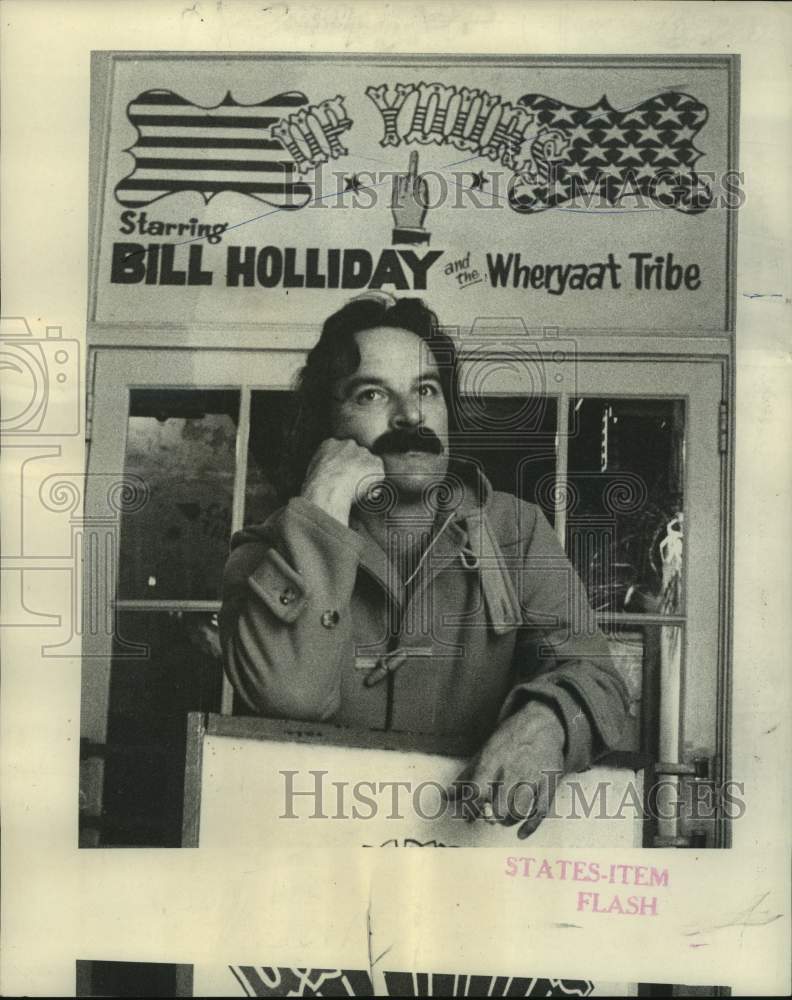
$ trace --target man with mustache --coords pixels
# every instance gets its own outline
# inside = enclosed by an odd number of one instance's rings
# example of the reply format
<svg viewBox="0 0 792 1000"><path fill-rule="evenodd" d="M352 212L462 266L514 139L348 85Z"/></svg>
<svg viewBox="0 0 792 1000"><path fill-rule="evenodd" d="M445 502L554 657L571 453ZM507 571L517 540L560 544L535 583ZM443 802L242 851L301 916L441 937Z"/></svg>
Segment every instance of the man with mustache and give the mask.
<svg viewBox="0 0 792 1000"><path fill-rule="evenodd" d="M583 769L616 744L625 715L626 692L564 552L538 507L493 490L479 466L454 451L454 420L458 404L455 344L439 329L436 317L420 300L366 292L329 317L300 377L290 454L292 464L288 503L263 524L236 535L224 579L221 633L227 672L242 702L258 714L431 735L446 752L470 755L470 764L451 791L466 796L466 809L491 821L520 822L519 836L528 836L548 812L559 773ZM520 790L519 796L499 799L498 788Z"/></svg>

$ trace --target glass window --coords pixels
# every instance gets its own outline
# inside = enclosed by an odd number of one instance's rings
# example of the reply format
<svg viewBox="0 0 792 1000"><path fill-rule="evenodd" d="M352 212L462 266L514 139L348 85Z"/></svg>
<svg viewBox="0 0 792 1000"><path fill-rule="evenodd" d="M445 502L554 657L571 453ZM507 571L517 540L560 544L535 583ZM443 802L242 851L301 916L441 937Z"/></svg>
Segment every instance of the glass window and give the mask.
<svg viewBox="0 0 792 1000"><path fill-rule="evenodd" d="M629 695L628 720L617 750L643 753L656 758L674 752L672 745L663 746L660 736L663 721L668 729L676 729L682 680L682 660L684 633L683 626L650 624L640 625L603 622L602 627L608 641L613 662L625 682Z"/></svg>
<svg viewBox="0 0 792 1000"><path fill-rule="evenodd" d="M286 435L293 413L294 394L286 389L190 388L184 370L185 388L130 388L128 409L122 396L114 401L115 441L125 433L125 471L145 484L148 502L121 517L116 632L128 644L143 643L150 651L142 660L116 642L110 659L105 732L93 737L88 759L104 761L103 797L91 794L85 816L101 828L102 845L163 846L180 844L186 716L191 711L230 711L234 700L223 682L217 623L221 581L232 531L244 524L260 523L285 501L281 486L290 455ZM696 398L654 397L654 382L633 397L610 395L615 385L625 386L624 376L593 367L580 396L538 395L505 383L502 390L463 397L451 444L456 458L479 465L496 488L539 505L554 526L584 584L630 695L629 722L619 748L673 761L679 754L685 647L696 639L686 626L686 610L694 611L701 587L690 588L691 609L685 609L683 570L686 474L696 497L702 492L701 430ZM691 375L666 385L667 392L693 391ZM265 384L268 372L264 367L250 376ZM684 568L688 576L698 571L698 559ZM686 432L692 461L685 468ZM93 781L103 783L98 767Z"/></svg>
<svg viewBox="0 0 792 1000"><path fill-rule="evenodd" d="M494 489L514 494L523 500L538 504L553 524L555 514L555 506L553 484L555 480L557 444L557 399L548 396L480 395L463 399L459 417L459 429L453 438L453 452L459 459L477 464L488 477Z"/></svg>
<svg viewBox="0 0 792 1000"><path fill-rule="evenodd" d="M178 611L136 612L119 614L119 631L129 640L145 644L149 651L145 660L114 657L111 668L103 808L101 817L102 843L109 846L180 846L182 809L187 713L194 711L219 711L222 679L221 656L216 615Z"/></svg>
<svg viewBox="0 0 792 1000"><path fill-rule="evenodd" d="M250 424L244 519L245 524L257 524L262 522L284 502L279 493L282 472L288 458L286 436L291 419L293 394L287 391L253 390L250 397Z"/></svg>
<svg viewBox="0 0 792 1000"><path fill-rule="evenodd" d="M684 401L675 399L579 398L570 403L570 432L568 450L566 535L568 553L586 587L595 611L678 615L683 613L684 447Z"/></svg>
<svg viewBox="0 0 792 1000"><path fill-rule="evenodd" d="M118 598L123 599L207 599L219 597L221 576L228 550L234 483L236 436L240 392L223 390L131 389L124 473L135 475L145 484L149 497L139 510L123 515L120 530Z"/></svg>

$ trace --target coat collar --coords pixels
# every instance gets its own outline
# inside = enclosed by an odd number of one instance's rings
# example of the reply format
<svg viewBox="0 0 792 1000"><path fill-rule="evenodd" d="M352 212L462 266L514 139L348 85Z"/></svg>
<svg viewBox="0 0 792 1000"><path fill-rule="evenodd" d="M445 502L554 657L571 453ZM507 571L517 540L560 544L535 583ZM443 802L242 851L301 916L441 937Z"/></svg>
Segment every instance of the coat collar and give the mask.
<svg viewBox="0 0 792 1000"><path fill-rule="evenodd" d="M444 528L435 535L430 563L430 573L423 576L427 585L441 571L458 559L463 559L470 546L469 524L480 522L492 497L492 486L477 464L466 460L455 460L450 464L447 480L450 497L444 509L448 512L439 514L438 525L442 525L450 514L454 514ZM404 600L404 587L398 569L378 541L368 530L353 508L350 518L350 527L363 537L364 545L359 555L360 566L378 581L398 607L402 607Z"/></svg>

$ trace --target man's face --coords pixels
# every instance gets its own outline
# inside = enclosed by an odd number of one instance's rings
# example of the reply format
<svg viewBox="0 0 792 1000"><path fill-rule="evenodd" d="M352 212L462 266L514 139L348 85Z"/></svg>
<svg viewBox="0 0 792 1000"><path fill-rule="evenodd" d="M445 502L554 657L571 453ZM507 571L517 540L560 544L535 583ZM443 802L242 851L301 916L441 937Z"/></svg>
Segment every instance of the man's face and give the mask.
<svg viewBox="0 0 792 1000"><path fill-rule="evenodd" d="M362 361L355 373L337 382L334 390L333 435L340 438L350 438L382 457L387 476L403 494L420 494L425 487L445 474L448 463L448 416L437 365L427 343L411 332L394 327L377 327L355 334Z"/></svg>

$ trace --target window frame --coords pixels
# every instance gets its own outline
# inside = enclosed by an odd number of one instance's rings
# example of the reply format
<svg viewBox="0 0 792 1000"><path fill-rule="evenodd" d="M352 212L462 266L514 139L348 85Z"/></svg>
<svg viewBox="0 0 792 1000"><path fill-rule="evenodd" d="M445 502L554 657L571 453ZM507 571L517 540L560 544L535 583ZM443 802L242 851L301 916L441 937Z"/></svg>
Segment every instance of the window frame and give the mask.
<svg viewBox="0 0 792 1000"><path fill-rule="evenodd" d="M700 355L663 356L662 368L651 355L577 354L554 363L555 380L543 394L557 397L556 482L563 485L567 475L567 423L571 398L685 399L684 507L686 512L684 587L686 605L680 615L606 612L596 615L603 625L674 626L682 630L683 652L679 688L669 703L669 692L662 693L666 716L676 717L676 725L661 724L660 758L677 761L692 750L713 759L715 781L728 778L729 706L730 547L723 541L730 538L730 459L720 446L723 404L729 397L730 359L707 352ZM130 391L135 388L228 389L240 392L231 533L243 527L252 392L289 390L307 352L301 345L292 349L227 350L186 348L94 348L93 355L92 437L89 454L84 513L87 521L108 519L106 490L92 488L102 475L120 476L124 466ZM112 635L84 632L82 736L99 744L106 742ZM218 611L221 601L115 600L115 579L107 598L115 611ZM498 377L489 381L487 394L513 395L526 390L515 372L505 365ZM706 487L707 507L720 515L699 526L687 516L703 483ZM484 356L462 350L460 360L462 373L487 362ZM555 530L566 549L566 523L562 500L558 500ZM233 693L225 676L220 714L230 715L233 707ZM726 822L719 822L716 846L727 846L729 836ZM690 558L703 542L711 559ZM91 580L84 579L84 602L91 601ZM716 560L718 586L712 589L712 559ZM706 662L707 670L687 670L686 664ZM674 821L663 831L672 838L678 830Z"/></svg>

